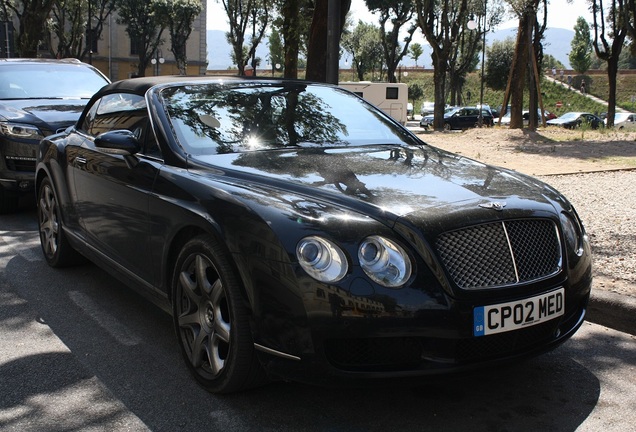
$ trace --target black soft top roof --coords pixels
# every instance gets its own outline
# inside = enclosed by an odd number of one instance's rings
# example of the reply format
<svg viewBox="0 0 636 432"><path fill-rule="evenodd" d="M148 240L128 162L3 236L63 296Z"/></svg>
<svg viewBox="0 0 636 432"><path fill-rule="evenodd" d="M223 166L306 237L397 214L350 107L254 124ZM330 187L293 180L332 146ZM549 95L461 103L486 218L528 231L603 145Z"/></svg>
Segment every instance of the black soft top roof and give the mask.
<svg viewBox="0 0 636 432"><path fill-rule="evenodd" d="M117 81L102 88L99 93L123 91L143 95L152 87L156 85L175 83L208 83L231 82L249 82L256 83L260 82L270 84L274 83L295 82L302 82L309 85L310 81L288 80L275 78L257 77L223 76L193 76L171 75L169 76L157 76L133 78Z"/></svg>

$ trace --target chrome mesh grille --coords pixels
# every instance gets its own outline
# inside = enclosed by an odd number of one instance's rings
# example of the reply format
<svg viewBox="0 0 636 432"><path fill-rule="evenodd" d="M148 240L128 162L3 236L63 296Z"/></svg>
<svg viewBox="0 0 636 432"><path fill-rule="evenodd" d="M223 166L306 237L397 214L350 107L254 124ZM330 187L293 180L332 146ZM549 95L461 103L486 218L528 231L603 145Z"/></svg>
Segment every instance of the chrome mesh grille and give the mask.
<svg viewBox="0 0 636 432"><path fill-rule="evenodd" d="M444 233L437 238L436 246L443 263L457 286L466 289L471 289L510 285L541 279L557 273L561 266L561 251L556 226L552 221L541 219L529 219L527 220L516 220L479 225L459 230Z"/></svg>

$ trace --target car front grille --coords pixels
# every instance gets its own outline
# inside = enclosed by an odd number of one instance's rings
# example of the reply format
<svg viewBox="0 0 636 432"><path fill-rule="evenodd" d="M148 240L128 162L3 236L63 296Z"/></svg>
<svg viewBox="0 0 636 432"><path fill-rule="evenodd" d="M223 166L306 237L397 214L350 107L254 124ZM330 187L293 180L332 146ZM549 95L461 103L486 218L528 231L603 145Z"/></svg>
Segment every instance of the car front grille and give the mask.
<svg viewBox="0 0 636 432"><path fill-rule="evenodd" d="M35 172L36 158L19 156L5 156L5 161L6 165L9 170L14 171Z"/></svg>
<svg viewBox="0 0 636 432"><path fill-rule="evenodd" d="M549 219L522 219L505 221L474 226L441 234L436 241L436 247L443 263L454 282L459 287L465 289L475 289L507 286L539 280L556 274L560 271L562 263L561 249L556 225Z"/></svg>

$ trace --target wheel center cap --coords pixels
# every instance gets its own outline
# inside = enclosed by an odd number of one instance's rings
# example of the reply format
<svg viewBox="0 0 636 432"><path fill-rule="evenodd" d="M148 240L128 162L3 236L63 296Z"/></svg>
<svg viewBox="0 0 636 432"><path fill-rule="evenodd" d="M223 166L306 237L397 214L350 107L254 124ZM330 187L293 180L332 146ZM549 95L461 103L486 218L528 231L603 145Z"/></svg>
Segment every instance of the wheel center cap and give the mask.
<svg viewBox="0 0 636 432"><path fill-rule="evenodd" d="M215 319L214 318L214 309L212 304L207 304L205 308L204 319L207 325L211 327L212 327Z"/></svg>

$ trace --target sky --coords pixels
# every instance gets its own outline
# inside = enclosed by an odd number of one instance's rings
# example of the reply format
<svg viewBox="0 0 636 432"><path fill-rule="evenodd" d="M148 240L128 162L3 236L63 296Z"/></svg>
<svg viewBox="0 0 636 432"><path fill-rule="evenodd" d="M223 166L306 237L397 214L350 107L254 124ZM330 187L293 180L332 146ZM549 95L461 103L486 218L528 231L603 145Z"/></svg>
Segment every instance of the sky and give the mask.
<svg viewBox="0 0 636 432"><path fill-rule="evenodd" d="M561 28L573 30L575 24L578 17L583 16L590 23L592 18L587 5L587 0L572 0L570 4L565 0L549 0L548 9L548 27L555 28ZM219 0L207 0L207 30L228 30L227 17ZM351 15L362 20L377 24L377 18L367 10L364 0L352 0ZM504 29L518 26L518 21L514 19L503 22L498 29Z"/></svg>

